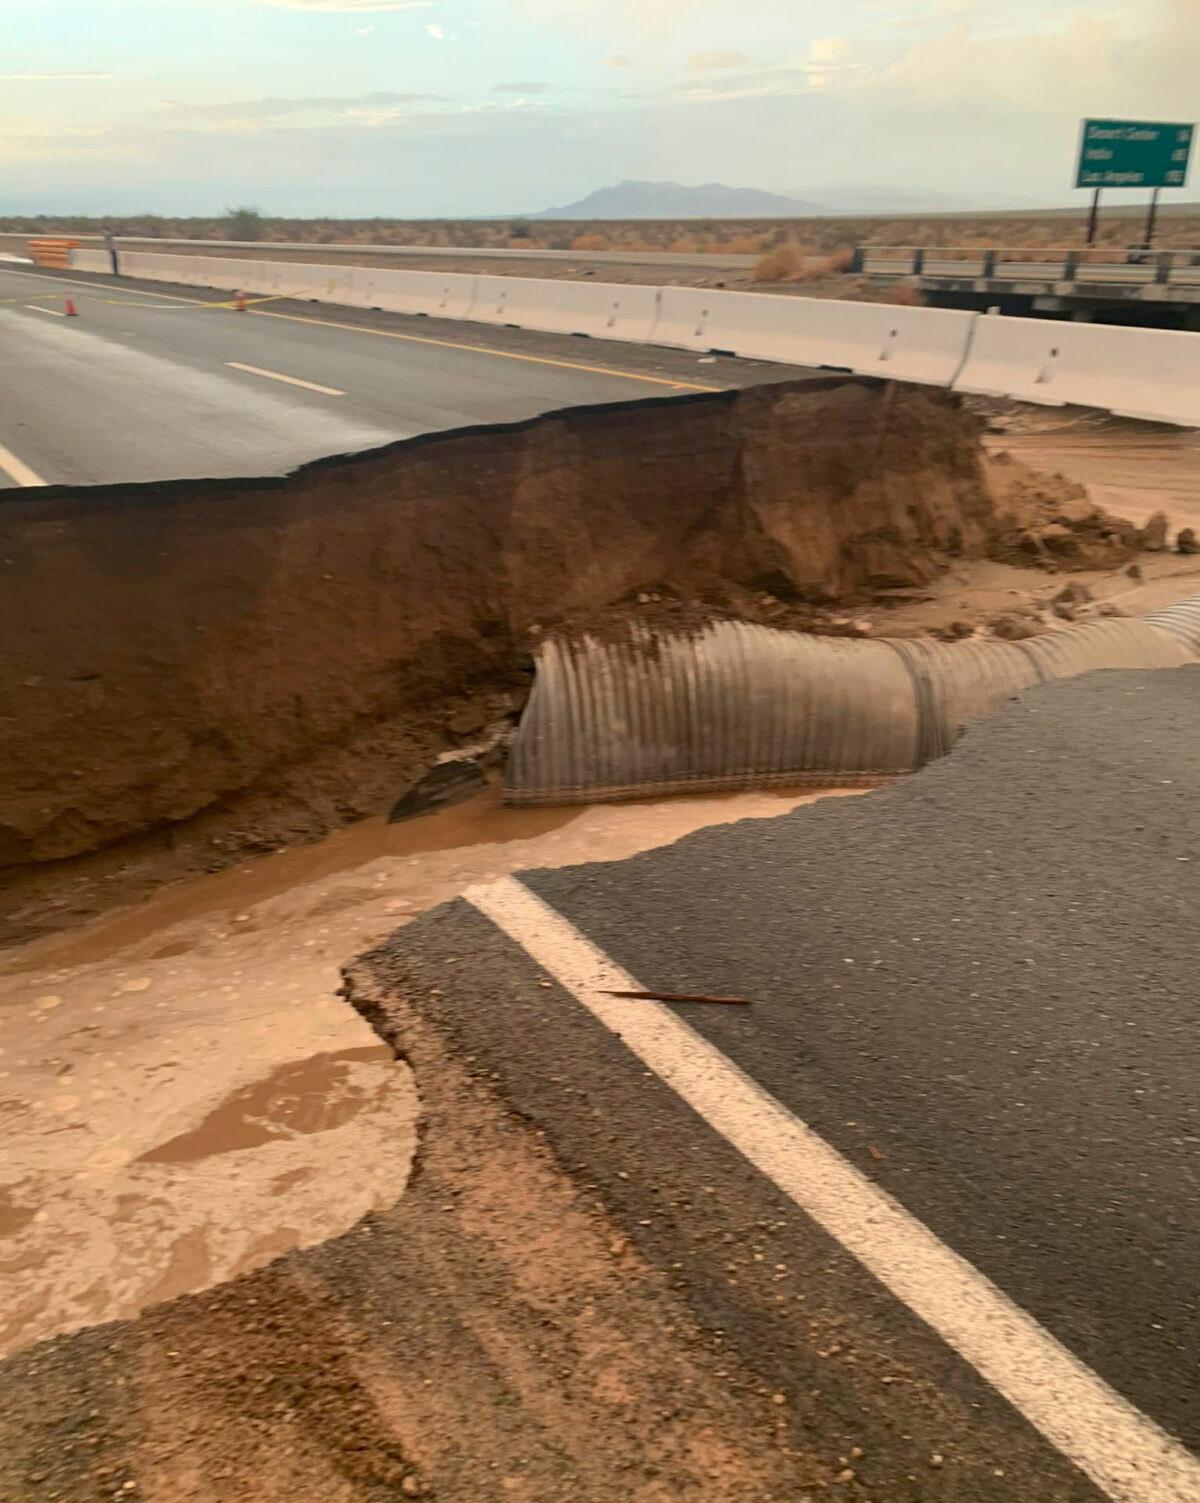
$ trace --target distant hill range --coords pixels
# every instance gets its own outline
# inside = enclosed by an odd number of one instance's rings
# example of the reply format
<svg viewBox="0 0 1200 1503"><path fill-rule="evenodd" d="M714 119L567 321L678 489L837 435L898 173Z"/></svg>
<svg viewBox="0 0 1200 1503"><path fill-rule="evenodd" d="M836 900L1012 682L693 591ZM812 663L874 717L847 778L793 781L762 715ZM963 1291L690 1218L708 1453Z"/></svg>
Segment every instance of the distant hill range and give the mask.
<svg viewBox="0 0 1200 1503"><path fill-rule="evenodd" d="M907 192L869 185L850 186L820 190L820 197L782 194L715 183L693 186L676 183L628 180L596 191L572 203L523 216L530 219L577 220L787 218L791 217L897 215L985 210L1013 210L1045 207L1032 201L992 195L986 202L937 192L914 190Z"/></svg>
<svg viewBox="0 0 1200 1503"><path fill-rule="evenodd" d="M819 214L822 207L816 203L750 188L737 188L715 183L689 187L675 182L627 181L598 190L571 204L530 215L533 219L583 220L602 219L769 218Z"/></svg>

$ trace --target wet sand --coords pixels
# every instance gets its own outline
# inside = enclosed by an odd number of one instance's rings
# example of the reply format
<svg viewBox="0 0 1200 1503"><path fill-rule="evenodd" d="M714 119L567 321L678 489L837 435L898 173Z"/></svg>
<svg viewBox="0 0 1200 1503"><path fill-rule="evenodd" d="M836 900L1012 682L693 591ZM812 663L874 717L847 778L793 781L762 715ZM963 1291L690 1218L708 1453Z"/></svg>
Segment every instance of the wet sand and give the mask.
<svg viewBox="0 0 1200 1503"><path fill-rule="evenodd" d="M236 1277L291 1249L321 1242L402 1195L413 1157L418 1107L410 1076L339 996L342 963L410 918L475 883L524 867L620 858L716 822L775 815L820 795L764 793L567 810L508 810L491 792L456 808L396 826L367 820L312 846L286 851L162 890L136 907L8 953L0 961L0 1120L6 1139L0 1194L0 1356L61 1332L134 1314L150 1305Z"/></svg>

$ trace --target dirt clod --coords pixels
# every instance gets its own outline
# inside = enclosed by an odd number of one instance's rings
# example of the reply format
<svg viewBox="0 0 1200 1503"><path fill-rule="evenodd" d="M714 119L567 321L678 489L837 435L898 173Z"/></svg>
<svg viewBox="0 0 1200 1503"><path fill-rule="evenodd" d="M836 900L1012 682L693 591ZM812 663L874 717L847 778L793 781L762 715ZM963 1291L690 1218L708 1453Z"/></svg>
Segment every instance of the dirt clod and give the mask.
<svg viewBox="0 0 1200 1503"><path fill-rule="evenodd" d="M989 623L992 634L1001 640L1010 641L1019 641L1043 634L1047 628L1034 613L1025 613L1007 612L994 617Z"/></svg>
<svg viewBox="0 0 1200 1503"><path fill-rule="evenodd" d="M1167 545L1169 522L1166 513L1162 511L1155 511L1140 530L1140 545L1146 552L1161 552Z"/></svg>
<svg viewBox="0 0 1200 1503"><path fill-rule="evenodd" d="M997 513L988 555L1001 562L1034 563L1049 569L1111 568L1125 563L1143 546L1143 533L1130 522L1109 513L1094 503L1083 486L1060 475L1036 475L1010 458L990 455L988 474Z"/></svg>

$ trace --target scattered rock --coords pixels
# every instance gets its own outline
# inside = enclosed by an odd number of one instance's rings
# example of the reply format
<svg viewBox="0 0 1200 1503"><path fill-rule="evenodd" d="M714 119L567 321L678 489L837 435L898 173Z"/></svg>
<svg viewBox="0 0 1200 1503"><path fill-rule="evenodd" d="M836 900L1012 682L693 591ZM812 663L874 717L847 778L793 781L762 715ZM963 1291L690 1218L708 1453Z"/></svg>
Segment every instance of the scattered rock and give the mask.
<svg viewBox="0 0 1200 1503"><path fill-rule="evenodd" d="M1080 608L1093 601L1092 592L1085 586L1076 582L1071 582L1051 598L1050 608L1056 616L1063 620L1074 621L1080 618Z"/></svg>
<svg viewBox="0 0 1200 1503"><path fill-rule="evenodd" d="M835 1481L840 1484L847 1484L855 1480L856 1473L853 1468L846 1467L836 1475Z"/></svg>
<svg viewBox="0 0 1200 1503"><path fill-rule="evenodd" d="M448 732L456 736L469 736L482 730L486 720L482 711L477 706L467 706L450 715L445 723Z"/></svg>
<svg viewBox="0 0 1200 1503"><path fill-rule="evenodd" d="M1141 582L1144 576L1141 567L1136 562L1129 565L1125 572L1127 577L1137 582Z"/></svg>
<svg viewBox="0 0 1200 1503"><path fill-rule="evenodd" d="M1149 518L1139 534L1140 545L1144 550L1154 552L1162 551L1167 547L1168 523L1167 515L1161 511L1157 511Z"/></svg>
<svg viewBox="0 0 1200 1503"><path fill-rule="evenodd" d="M396 822L461 802L483 791L488 785L476 758L454 757L437 763L411 785L393 807L388 817L388 823Z"/></svg>
<svg viewBox="0 0 1200 1503"><path fill-rule="evenodd" d="M1021 641L1041 634L1047 629L1035 616L1012 613L1004 613L994 618L989 624L991 632L999 639L1009 641Z"/></svg>
<svg viewBox="0 0 1200 1503"><path fill-rule="evenodd" d="M1022 563L1034 561L1045 567L1113 567L1124 563L1142 546L1143 532L1129 521L1099 509L1083 487L1060 476L1035 475L1019 465L1004 473L996 471L993 455L988 477L996 500L996 516L989 547L989 556L999 561Z"/></svg>
<svg viewBox="0 0 1200 1503"><path fill-rule="evenodd" d="M1189 527L1180 530L1176 539L1176 548L1178 553L1182 555L1192 555L1200 553L1200 543L1193 528Z"/></svg>
<svg viewBox="0 0 1200 1503"><path fill-rule="evenodd" d="M949 641L960 640L973 636L975 630L972 623L959 619L953 621L940 632L941 639Z"/></svg>
<svg viewBox="0 0 1200 1503"><path fill-rule="evenodd" d="M413 1473L404 1477L401 1483L401 1492L407 1497L421 1497L424 1493L424 1487L418 1478Z"/></svg>
<svg viewBox="0 0 1200 1503"><path fill-rule="evenodd" d="M858 638L870 635L873 629L870 622L841 615L832 615L820 629L821 633L827 635Z"/></svg>
<svg viewBox="0 0 1200 1503"><path fill-rule="evenodd" d="M1060 555L1073 555L1081 552L1079 539L1075 532L1065 524L1060 522L1052 522L1043 527L1040 533L1040 541L1044 548L1052 553Z"/></svg>

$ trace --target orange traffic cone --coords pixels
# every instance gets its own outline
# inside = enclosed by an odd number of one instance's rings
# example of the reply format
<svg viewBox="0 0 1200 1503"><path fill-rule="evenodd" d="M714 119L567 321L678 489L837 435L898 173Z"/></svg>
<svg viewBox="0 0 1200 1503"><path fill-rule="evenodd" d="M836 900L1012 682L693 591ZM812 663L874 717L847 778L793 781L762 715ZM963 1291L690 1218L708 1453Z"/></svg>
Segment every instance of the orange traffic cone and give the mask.
<svg viewBox="0 0 1200 1503"><path fill-rule="evenodd" d="M235 311L243 312L247 311L246 304L246 299L244 291L238 290L235 294L234 305L235 303Z"/></svg>
<svg viewBox="0 0 1200 1503"><path fill-rule="evenodd" d="M78 316L77 310L73 298L68 295L65 299L65 316L72 317Z"/></svg>

